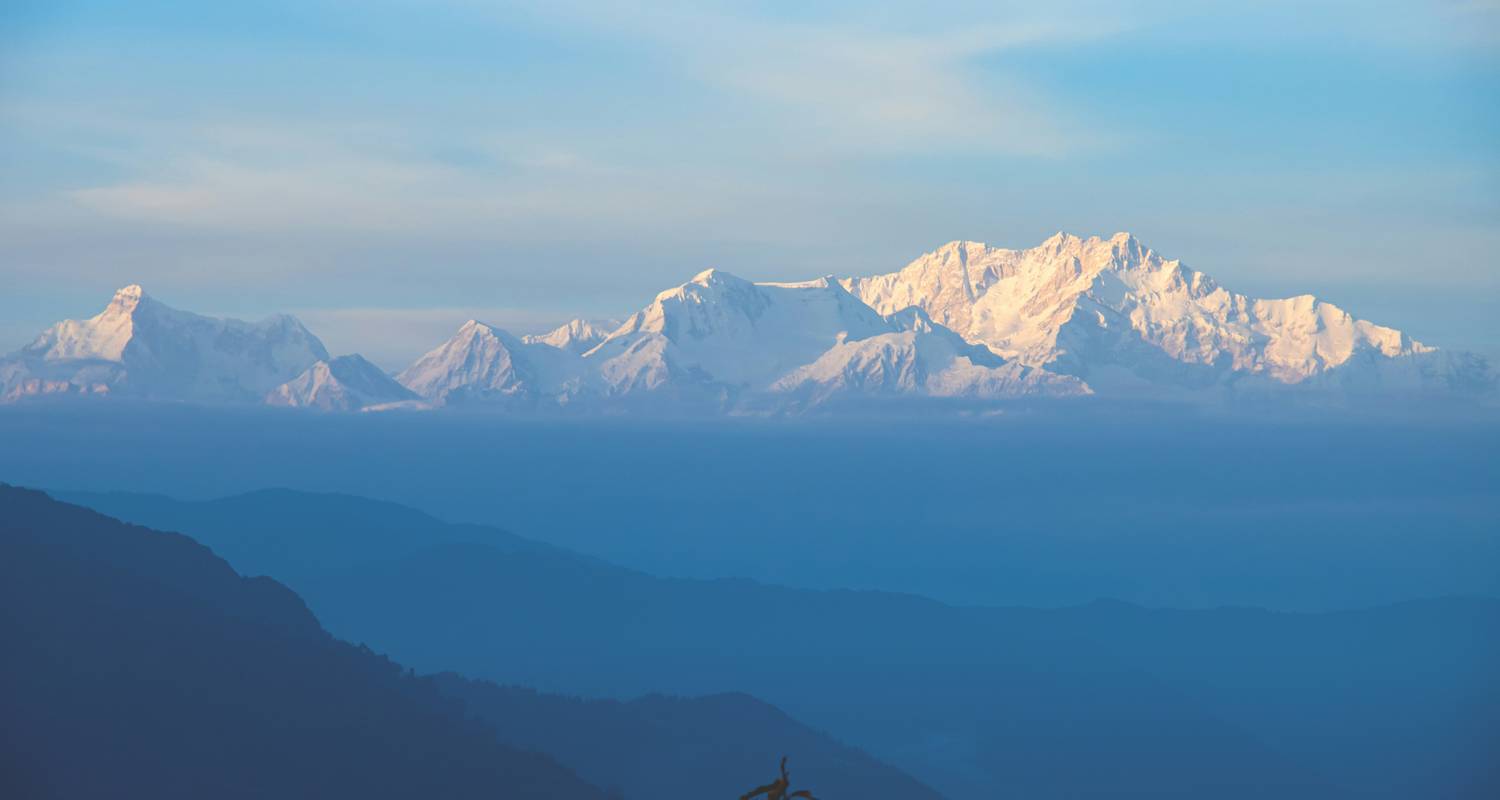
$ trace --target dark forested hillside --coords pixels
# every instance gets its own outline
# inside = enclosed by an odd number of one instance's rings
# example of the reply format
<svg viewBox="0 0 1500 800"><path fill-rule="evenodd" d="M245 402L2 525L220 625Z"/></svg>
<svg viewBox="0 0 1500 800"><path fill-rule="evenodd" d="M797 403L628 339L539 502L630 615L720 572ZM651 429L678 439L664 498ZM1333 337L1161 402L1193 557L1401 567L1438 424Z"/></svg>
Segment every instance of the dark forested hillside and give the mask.
<svg viewBox="0 0 1500 800"><path fill-rule="evenodd" d="M328 637L293 592L267 578L243 579L204 547L184 537L122 524L82 508L56 503L40 493L0 486L0 676L0 795L19 798L292 798L601 798L605 795L550 759L501 745L484 724L465 718L461 705L382 657Z"/></svg>

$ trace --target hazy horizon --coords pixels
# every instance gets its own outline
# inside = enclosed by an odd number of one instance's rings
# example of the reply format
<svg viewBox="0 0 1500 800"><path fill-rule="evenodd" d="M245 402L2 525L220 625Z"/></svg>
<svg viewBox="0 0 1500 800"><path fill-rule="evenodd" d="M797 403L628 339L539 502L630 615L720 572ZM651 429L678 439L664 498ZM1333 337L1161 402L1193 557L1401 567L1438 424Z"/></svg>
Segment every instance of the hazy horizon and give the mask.
<svg viewBox="0 0 1500 800"><path fill-rule="evenodd" d="M1491 418L1363 419L1345 414L1256 418L1196 413L1192 408L1125 406L1082 413L1036 409L993 418L815 417L782 419L509 417L491 414L320 415L276 410L77 404L0 406L0 433L17 446L0 460L0 481L50 490L144 492L198 502L272 487L340 493L401 503L451 522L481 523L655 574L702 578L749 577L798 587L900 590L960 604L1068 606L1109 598L1170 607L1256 606L1292 610L1346 609L1458 593L1499 597L1493 453L1500 431Z"/></svg>

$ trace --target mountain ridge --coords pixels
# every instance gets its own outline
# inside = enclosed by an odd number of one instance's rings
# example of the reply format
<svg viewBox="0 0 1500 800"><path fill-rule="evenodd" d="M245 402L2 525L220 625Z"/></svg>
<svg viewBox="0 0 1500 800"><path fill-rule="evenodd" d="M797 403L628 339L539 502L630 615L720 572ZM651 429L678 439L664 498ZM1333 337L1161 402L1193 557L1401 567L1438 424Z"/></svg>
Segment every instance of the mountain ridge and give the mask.
<svg viewBox="0 0 1500 800"><path fill-rule="evenodd" d="M476 319L391 377L356 355L331 360L319 341L291 316L279 315L257 323L208 318L162 306L134 284L121 288L104 311L90 319L62 321L0 363L0 401L54 393L136 397L205 403L254 402L345 411L458 406L513 411L582 413L678 409L731 414L799 413L837 403L924 400L1001 406L1008 401L1086 396L1230 405L1244 401L1335 407L1434 400L1493 406L1500 402L1500 379L1484 355L1433 348L1400 331L1355 317L1341 307L1306 294L1270 300L1232 292L1209 276L1149 248L1129 233L1084 238L1060 231L1034 247L1018 250L958 239L917 257L895 272L794 282L753 282L712 267L667 290L620 323L575 319L547 333L518 336Z"/></svg>
<svg viewBox="0 0 1500 800"><path fill-rule="evenodd" d="M1486 363L1451 364L1434 349L1399 331L1355 318L1339 307L1306 294L1279 299L1260 299L1229 291L1211 277L1149 249L1131 234L1084 238L1060 232L1033 248L1013 250L971 241L954 241L923 255L896 272L841 281L878 311L919 305L937 321L1007 357L1085 379L1098 391L1121 391L1131 379L1189 390L1251 378L1262 392L1276 385L1320 389L1328 382L1317 380L1346 366L1364 370L1364 378L1392 391L1432 388L1434 383L1463 384L1480 391L1494 389L1494 377ZM1400 368L1405 363L1421 362L1415 376ZM1440 381L1419 373L1421 365L1437 371ZM1128 377L1107 374L1113 369L1126 371Z"/></svg>
<svg viewBox="0 0 1500 800"><path fill-rule="evenodd" d="M30 344L0 361L0 397L11 400L30 395L58 393L124 396L144 399L214 403L258 403L269 391L329 356L321 341L292 316L281 314L253 323L232 319L217 319L171 308L147 295L136 283L119 289L104 310L87 320L65 320L48 328Z"/></svg>
<svg viewBox="0 0 1500 800"><path fill-rule="evenodd" d="M352 354L316 362L295 378L278 386L267 394L265 401L268 405L313 408L328 411L348 411L421 406L418 395L403 386L360 355Z"/></svg>
<svg viewBox="0 0 1500 800"><path fill-rule="evenodd" d="M293 494L263 499L262 513L327 530L343 547L278 530L214 503L187 504L205 514L178 518L193 535L228 549L231 562L285 576L333 631L388 648L420 669L461 669L470 675L567 694L634 696L659 691L697 695L746 690L804 721L897 763L950 796L1089 796L1127 785L1155 797L1405 797L1447 763L1447 794L1480 797L1486 741L1469 727L1489 718L1496 699L1484 689L1500 653L1483 632L1500 619L1500 600L1479 597L1409 601L1356 610L1307 613L1246 608L1164 609L1113 600L1053 608L954 605L896 592L801 589L744 579L700 580L658 577L558 550L499 548L457 530L444 539L425 530L366 559L367 521L394 517L389 504L340 498L347 525L334 516L307 521ZM145 497L132 510L126 496L79 499L147 525L184 504ZM309 554L324 567L305 571Z"/></svg>
<svg viewBox="0 0 1500 800"><path fill-rule="evenodd" d="M243 578L207 548L186 536L133 526L35 492L0 484L0 595L9 611L0 618L0 633L15 646L0 668L0 740L5 742L0 784L24 797L148 796L165 798L228 797L494 797L606 799L607 795L549 757L504 745L433 686L366 648L338 641L327 633L296 594L271 578Z"/></svg>
<svg viewBox="0 0 1500 800"><path fill-rule="evenodd" d="M366 647L336 640L297 594L273 577L241 577L253 561L234 541L281 537L275 548L329 564L356 554L329 541L348 538L352 513L360 524L361 553L378 561L439 532L412 509L337 495L306 495L268 489L203 505L167 503L173 526L197 531L193 509L246 522L231 536L193 537L132 525L36 491L0 486L0 594L7 602L0 630L23 645L0 666L0 740L23 761L23 776L57 792L23 796L292 797L728 797L758 783L767 764L788 753L824 790L845 796L936 800L938 794L908 774L817 731L750 695L643 697L628 701L586 700L443 674L422 677ZM446 535L543 555L549 547L463 526L452 527ZM0 755L0 786L13 786L9 759ZM128 743L90 734L97 729L128 738ZM162 499L136 497L148 507Z"/></svg>

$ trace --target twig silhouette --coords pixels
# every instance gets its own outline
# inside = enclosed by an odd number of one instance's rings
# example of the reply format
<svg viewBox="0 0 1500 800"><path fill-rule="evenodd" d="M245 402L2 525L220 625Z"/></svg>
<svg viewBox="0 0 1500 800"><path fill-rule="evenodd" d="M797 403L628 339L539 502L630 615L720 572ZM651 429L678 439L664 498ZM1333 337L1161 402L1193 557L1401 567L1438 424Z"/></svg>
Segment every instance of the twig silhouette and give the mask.
<svg viewBox="0 0 1500 800"><path fill-rule="evenodd" d="M774 782L757 788L741 796L740 800L750 800L757 797L763 796L768 800L790 800L794 798L802 798L806 800L818 800L809 790L800 790L790 793L790 780L789 773L786 768L787 757L783 756L780 763L780 777Z"/></svg>

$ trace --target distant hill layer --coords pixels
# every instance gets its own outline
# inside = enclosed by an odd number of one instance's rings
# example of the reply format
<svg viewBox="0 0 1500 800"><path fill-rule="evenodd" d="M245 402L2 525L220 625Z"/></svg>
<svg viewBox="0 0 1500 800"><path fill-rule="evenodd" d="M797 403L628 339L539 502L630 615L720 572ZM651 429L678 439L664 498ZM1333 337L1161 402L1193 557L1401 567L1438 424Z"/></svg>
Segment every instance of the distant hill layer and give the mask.
<svg viewBox="0 0 1500 800"><path fill-rule="evenodd" d="M461 703L445 699L429 682L410 677L399 665L328 636L294 593L268 578L242 578L206 548L183 536L129 526L81 508L55 502L40 493L0 486L0 635L8 654L0 663L0 734L5 754L4 781L19 797L294 798L604 798L604 794L549 758L501 745L485 726L466 717Z"/></svg>
<svg viewBox="0 0 1500 800"><path fill-rule="evenodd" d="M185 536L128 525L35 492L0 485L0 630L9 657L0 660L0 786L21 788L20 797L408 797L603 798L600 785L629 798L735 796L773 777L780 756L789 756L801 782L834 796L930 800L938 795L909 776L799 723L771 706L743 694L698 698L650 697L625 703L585 700L445 676L419 679L386 658L329 637L296 595L270 578L240 578L223 560ZM352 518L387 531L386 551L370 550L376 559L403 552L397 530L421 537L421 516L395 506L268 492L224 502L216 511L243 516L254 506L274 515L301 499L300 521L319 521L333 531ZM295 558L310 542L293 538L272 547ZM490 542L529 551L525 541L495 534Z"/></svg>
<svg viewBox="0 0 1500 800"><path fill-rule="evenodd" d="M476 526L450 526L415 512L355 498L277 491L197 504L127 495L98 495L89 501L138 521L169 520L249 570L287 576L334 632L380 646L419 666L572 693L604 695L746 691L905 768L951 797L1119 795L1125 786L1151 797L1482 797L1497 784L1492 763L1500 705L1491 676L1500 672L1500 601L1478 599L1432 600L1336 614L1286 614L1247 609L1183 612L1104 602L1069 609L965 608L889 593L797 590L739 580L665 580Z"/></svg>

